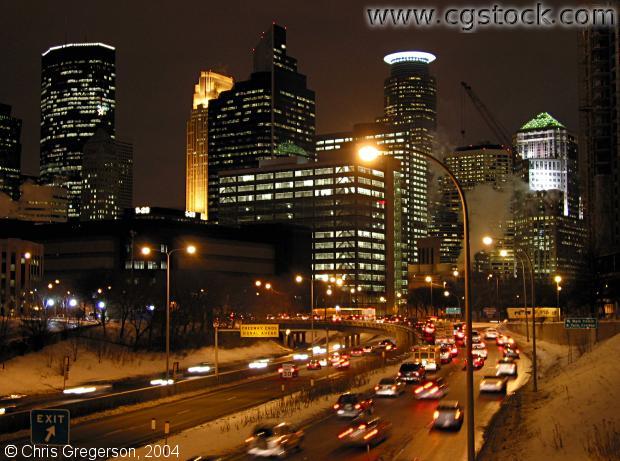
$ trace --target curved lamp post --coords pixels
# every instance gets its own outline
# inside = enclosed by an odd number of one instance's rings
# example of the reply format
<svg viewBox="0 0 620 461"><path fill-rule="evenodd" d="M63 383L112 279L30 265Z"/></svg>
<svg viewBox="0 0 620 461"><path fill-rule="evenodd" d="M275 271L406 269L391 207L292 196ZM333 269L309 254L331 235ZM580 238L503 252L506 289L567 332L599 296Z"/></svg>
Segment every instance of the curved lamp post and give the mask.
<svg viewBox="0 0 620 461"><path fill-rule="evenodd" d="M447 174L457 191L461 204L463 220L463 232L465 252L464 268L465 302L466 333L467 341L466 349L467 363L466 375L467 431L467 461L475 461L474 403L472 349L472 323L471 300L471 277L470 254L469 229L469 218L468 207L464 192L457 178L445 163L426 152L420 151L417 153L437 165ZM360 159L366 162L370 162L376 159L380 154L379 150L375 147L371 146L364 146L358 151Z"/></svg>

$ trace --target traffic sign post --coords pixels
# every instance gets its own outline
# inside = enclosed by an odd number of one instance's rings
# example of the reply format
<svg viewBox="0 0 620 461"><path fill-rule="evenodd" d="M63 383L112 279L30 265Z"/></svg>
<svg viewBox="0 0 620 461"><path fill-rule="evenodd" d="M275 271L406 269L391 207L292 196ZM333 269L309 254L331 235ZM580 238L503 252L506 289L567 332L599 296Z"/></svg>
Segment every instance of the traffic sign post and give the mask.
<svg viewBox="0 0 620 461"><path fill-rule="evenodd" d="M565 318L564 325L566 329L598 329L598 322L597 318Z"/></svg>
<svg viewBox="0 0 620 461"><path fill-rule="evenodd" d="M31 427L31 440L32 444L54 445L68 445L70 432L70 414L69 410L63 409L43 409L39 410L35 409L30 411Z"/></svg>

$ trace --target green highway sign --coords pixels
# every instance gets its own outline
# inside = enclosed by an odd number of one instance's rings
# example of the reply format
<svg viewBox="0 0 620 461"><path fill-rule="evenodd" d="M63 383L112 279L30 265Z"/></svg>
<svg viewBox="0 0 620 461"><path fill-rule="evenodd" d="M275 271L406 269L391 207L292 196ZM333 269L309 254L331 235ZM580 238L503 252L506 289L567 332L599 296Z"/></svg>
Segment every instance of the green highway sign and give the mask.
<svg viewBox="0 0 620 461"><path fill-rule="evenodd" d="M69 439L70 417L69 410L63 409L33 409L31 412L31 442L34 444L57 445L65 445L69 444Z"/></svg>
<svg viewBox="0 0 620 461"><path fill-rule="evenodd" d="M445 310L446 315L457 315L461 314L461 308L459 307L446 307Z"/></svg>
<svg viewBox="0 0 620 461"><path fill-rule="evenodd" d="M566 329L597 329L598 326L596 318L565 318L564 325Z"/></svg>

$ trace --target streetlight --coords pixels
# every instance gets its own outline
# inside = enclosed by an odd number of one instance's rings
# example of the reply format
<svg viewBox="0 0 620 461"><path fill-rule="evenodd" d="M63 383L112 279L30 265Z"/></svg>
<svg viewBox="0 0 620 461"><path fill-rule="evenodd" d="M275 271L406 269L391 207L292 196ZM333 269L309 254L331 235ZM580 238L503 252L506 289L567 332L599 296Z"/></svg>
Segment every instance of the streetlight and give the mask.
<svg viewBox="0 0 620 461"><path fill-rule="evenodd" d="M258 287L260 287L262 285L262 281L258 280L255 281L255 286Z"/></svg>
<svg viewBox="0 0 620 461"><path fill-rule="evenodd" d="M265 282L265 288L266 290L270 290L272 287L271 283L267 282L266 284Z"/></svg>
<svg viewBox="0 0 620 461"><path fill-rule="evenodd" d="M560 283L562 281L562 277L560 275L556 275L554 278L554 280L556 284L556 307L558 310L559 312L559 300L561 288Z"/></svg>
<svg viewBox="0 0 620 461"><path fill-rule="evenodd" d="M165 379L168 380L169 378L170 344L170 262L172 254L179 251L184 251L192 256L197 251L195 245L189 245L182 248L177 248L166 251L166 301L165 305L166 311L166 362ZM142 255L150 255L151 251L150 247L144 246L141 250ZM110 285L107 289L111 289Z"/></svg>
<svg viewBox="0 0 620 461"><path fill-rule="evenodd" d="M27 251L27 252L24 253L24 258L27 259L31 259L32 255L31 253Z"/></svg>
<svg viewBox="0 0 620 461"><path fill-rule="evenodd" d="M315 342L314 328L314 278L312 274L309 281L310 289L310 305L311 317L310 315L311 323L311 355L314 356L314 340ZM295 278L295 281L299 284L303 282L303 276L298 274Z"/></svg>
<svg viewBox="0 0 620 461"><path fill-rule="evenodd" d="M532 315L532 380L534 392L537 392L537 364L536 331L536 303L534 277L534 267L530 255L526 251L519 247L515 249L516 254L522 254L527 262L530 273L531 293ZM485 236L483 239L483 243L487 246L493 244L493 238L489 236ZM527 308L525 309L526 317L526 327L527 325ZM525 261L521 260L523 267Z"/></svg>
<svg viewBox="0 0 620 461"><path fill-rule="evenodd" d="M432 278L431 276L427 276L426 275L425 280L429 285L430 297L430 301L431 309L433 309L433 293L432 282Z"/></svg>
<svg viewBox="0 0 620 461"><path fill-rule="evenodd" d="M471 285L470 281L471 277L469 230L469 217L467 201L462 187L457 178L446 164L429 153L424 151L419 151L419 154L441 167L443 171L447 174L457 191L461 204L463 220L464 262L465 311L467 340L466 349L467 368L466 369L466 380L467 390L466 395L467 409L467 457L468 461L474 461L475 457L475 432L474 409L474 390L473 371L472 348L472 329L471 300ZM379 152L376 147L364 147L359 152L360 158L364 161L371 161L377 158Z"/></svg>

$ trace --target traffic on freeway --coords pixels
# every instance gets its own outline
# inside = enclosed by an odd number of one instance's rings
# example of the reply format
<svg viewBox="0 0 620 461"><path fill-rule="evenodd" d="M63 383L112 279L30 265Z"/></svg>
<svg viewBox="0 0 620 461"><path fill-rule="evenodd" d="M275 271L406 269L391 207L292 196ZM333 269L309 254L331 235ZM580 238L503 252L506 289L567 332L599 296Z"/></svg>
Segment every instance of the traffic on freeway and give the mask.
<svg viewBox="0 0 620 461"><path fill-rule="evenodd" d="M296 449L286 454L287 459L296 460L336 459L357 461L380 460L409 461L413 460L438 461L463 459L466 451L465 431L461 430L465 413L465 382L463 341L457 335L463 328L457 324L447 339L444 331L438 330L443 327L436 323L437 334L432 337L422 330L420 337L429 340L426 345L414 347L412 356L407 359L405 369L412 368L409 364L420 364L424 361L432 371L420 372L418 379L402 379L398 376L377 381L367 394L344 394L335 402L333 412L303 428L303 440ZM483 363L474 373L476 424L476 435L479 444L484 426L498 409L506 394L512 392L525 381L526 376L517 374L517 359L508 358L510 348L497 345L494 334L484 336L484 331L478 331L474 338L480 349L487 351L484 359L481 354L475 357ZM435 364L434 349L440 350L441 346L434 341L446 341L446 345L459 347L460 354L443 364L438 352ZM252 459L246 450L229 458L236 460ZM528 363L518 369L527 369ZM504 337L505 343L511 338Z"/></svg>

